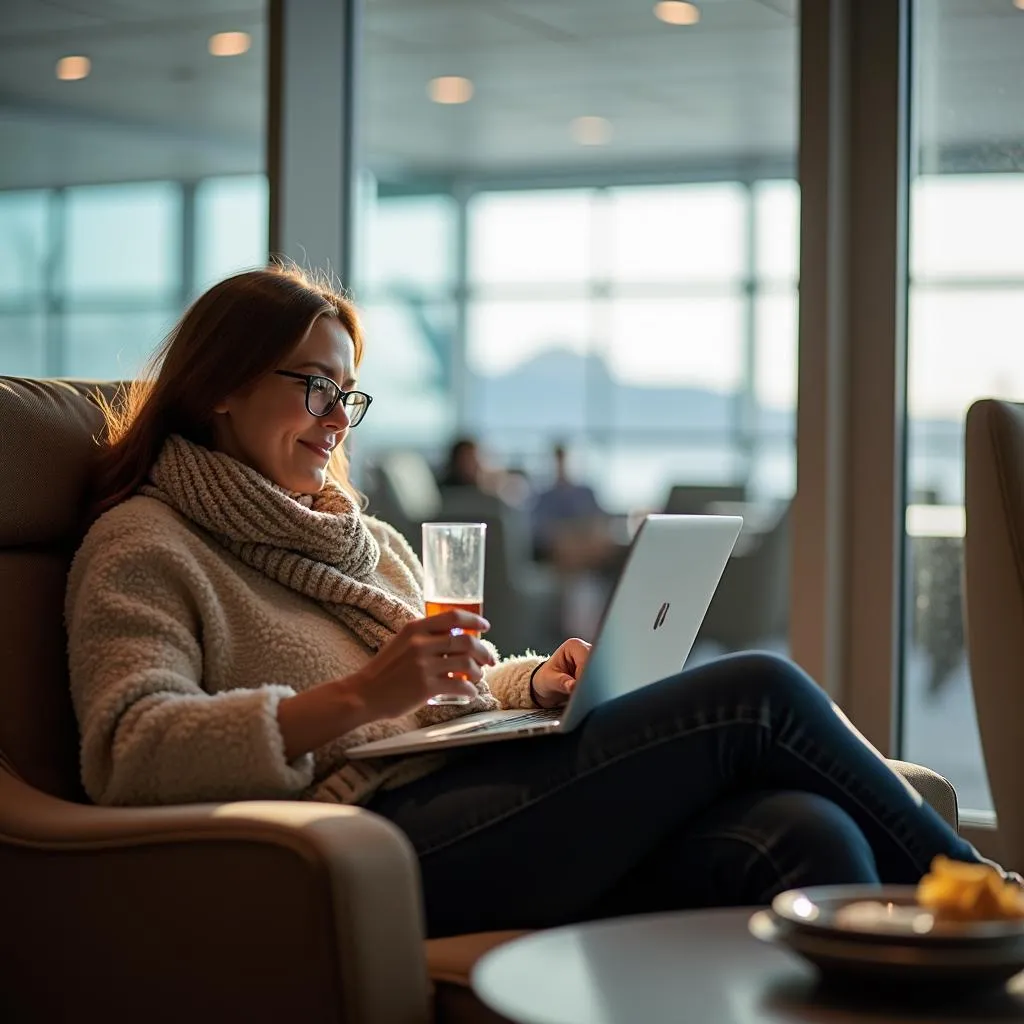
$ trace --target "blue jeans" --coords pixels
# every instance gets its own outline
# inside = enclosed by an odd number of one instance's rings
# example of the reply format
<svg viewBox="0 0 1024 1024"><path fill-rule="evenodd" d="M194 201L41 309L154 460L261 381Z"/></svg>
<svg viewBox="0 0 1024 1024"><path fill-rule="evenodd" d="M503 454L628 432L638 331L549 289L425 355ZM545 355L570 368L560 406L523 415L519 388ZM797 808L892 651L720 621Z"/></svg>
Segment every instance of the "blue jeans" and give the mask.
<svg viewBox="0 0 1024 1024"><path fill-rule="evenodd" d="M596 709L575 732L551 737L488 744L452 752L447 765L425 778L373 797L368 807L393 821L409 836L420 858L429 935L436 936L491 929L546 927L616 914L710 906L763 904L788 887L834 883L916 883L938 853L969 862L981 859L839 714L825 693L795 665L768 654L731 656L663 680Z"/></svg>

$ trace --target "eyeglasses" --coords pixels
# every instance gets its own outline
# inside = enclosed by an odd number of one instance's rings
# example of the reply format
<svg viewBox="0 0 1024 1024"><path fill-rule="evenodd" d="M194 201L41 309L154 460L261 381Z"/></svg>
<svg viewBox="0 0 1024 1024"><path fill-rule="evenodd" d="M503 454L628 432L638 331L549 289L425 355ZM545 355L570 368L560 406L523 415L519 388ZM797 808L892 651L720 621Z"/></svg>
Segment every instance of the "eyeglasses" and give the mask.
<svg viewBox="0 0 1024 1024"><path fill-rule="evenodd" d="M358 391L343 391L330 379L324 376L277 370L273 372L279 375L305 381L306 385L305 403L307 410L312 416L321 417L329 415L340 402L344 409L349 422L349 427L355 427L362 421L372 401L371 395Z"/></svg>

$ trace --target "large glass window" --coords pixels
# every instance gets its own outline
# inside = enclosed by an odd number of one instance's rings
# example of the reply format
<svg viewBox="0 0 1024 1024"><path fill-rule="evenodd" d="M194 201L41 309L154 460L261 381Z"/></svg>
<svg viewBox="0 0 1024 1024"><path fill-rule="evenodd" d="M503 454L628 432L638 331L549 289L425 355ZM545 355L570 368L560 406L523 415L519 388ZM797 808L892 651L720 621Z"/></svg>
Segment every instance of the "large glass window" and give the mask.
<svg viewBox="0 0 1024 1024"><path fill-rule="evenodd" d="M917 0L914 9L915 174L911 191L910 248L906 553L907 607L903 673L903 756L925 763L950 778L957 787L962 808L988 811L992 806L977 727L965 650L962 613L963 425L967 408L976 397L1024 398L1024 366L1020 328L1024 312L1024 170L1019 161L1021 96L1020 49L1024 42L1024 16L1007 3L1005 11L970 10L949 0Z"/></svg>
<svg viewBox="0 0 1024 1024"><path fill-rule="evenodd" d="M359 168L355 295L367 311L368 342L361 380L379 399L358 440L358 458L384 465L393 448L414 450L442 473L446 448L458 436L479 440L490 468L524 474L536 494L551 484L553 442L569 446L569 467L614 516L670 507L670 499L695 510L721 498L776 513L750 516L750 523L778 524L794 491L799 193L795 181L798 28L793 4L699 4L699 23L682 27L658 20L653 6L614 0L596 17L588 0L531 6L528 19L481 5L458 8L401 1L366 7L360 95L363 163ZM745 643L785 645L785 626L775 622ZM386 505L387 485L370 496Z"/></svg>
<svg viewBox="0 0 1024 1024"><path fill-rule="evenodd" d="M503 192L482 192L473 197L469 205L469 277L478 285L537 284L547 282L554 284L582 283L591 276L594 190L541 190Z"/></svg>
<svg viewBox="0 0 1024 1024"><path fill-rule="evenodd" d="M121 377L134 375L186 305L202 289L229 272L267 262L267 202L263 155L265 96L264 45L265 12L262 0L233 13L221 29L240 33L231 56L214 56L212 40L191 15L167 11L155 30L149 4L128 0L103 13L103 25L74 32L74 44L89 61L85 78L61 79L56 73L70 36L53 36L53 6L31 0L20 5L0 74L0 88L14 82L0 122L0 374Z"/></svg>
<svg viewBox="0 0 1024 1024"><path fill-rule="evenodd" d="M455 220L457 213L456 203L450 195L428 194L388 198L374 205L369 211L371 219L363 235L366 247L360 269L362 286L375 291L414 292L429 295L447 294L454 285L457 271Z"/></svg>
<svg viewBox="0 0 1024 1024"><path fill-rule="evenodd" d="M193 290L198 293L232 273L266 264L268 245L268 198L266 177L261 174L206 178L195 187L195 266Z"/></svg>
<svg viewBox="0 0 1024 1024"><path fill-rule="evenodd" d="M179 283L180 232L182 216L180 190L168 182L73 187L64 192L65 216L64 291L71 301L102 298L113 294L134 297L166 296Z"/></svg>
<svg viewBox="0 0 1024 1024"><path fill-rule="evenodd" d="M20 300L26 303L39 302L46 287L49 224L51 201L50 193L40 190L22 190L14 192L0 193L0 300Z"/></svg>
<svg viewBox="0 0 1024 1024"><path fill-rule="evenodd" d="M736 182L727 183L616 188L610 196L610 236L606 249L610 275L619 282L739 282L747 268L746 224L748 197L744 188Z"/></svg>

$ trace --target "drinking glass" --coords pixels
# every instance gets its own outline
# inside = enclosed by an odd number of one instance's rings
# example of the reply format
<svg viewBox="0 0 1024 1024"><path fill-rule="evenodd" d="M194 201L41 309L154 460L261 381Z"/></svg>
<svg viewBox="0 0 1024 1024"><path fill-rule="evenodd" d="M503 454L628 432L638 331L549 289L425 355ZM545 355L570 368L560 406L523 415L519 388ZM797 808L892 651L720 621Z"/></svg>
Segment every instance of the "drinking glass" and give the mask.
<svg viewBox="0 0 1024 1024"><path fill-rule="evenodd" d="M486 523L423 523L422 528L422 542L424 573L424 593L427 615L431 616L455 609L465 610L482 616ZM470 696L438 694L426 703L437 705L463 705L471 702ZM478 636L478 631L455 628L450 631L454 636L465 632ZM461 673L450 673L451 678L467 678Z"/></svg>

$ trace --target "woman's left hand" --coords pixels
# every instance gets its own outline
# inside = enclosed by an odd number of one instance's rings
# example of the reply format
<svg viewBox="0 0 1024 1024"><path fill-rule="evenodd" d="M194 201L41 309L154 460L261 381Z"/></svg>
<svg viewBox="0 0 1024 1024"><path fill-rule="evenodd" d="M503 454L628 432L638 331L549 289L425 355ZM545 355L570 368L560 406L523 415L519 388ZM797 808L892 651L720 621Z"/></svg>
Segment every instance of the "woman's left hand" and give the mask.
<svg viewBox="0 0 1024 1024"><path fill-rule="evenodd" d="M547 661L536 672L533 682L534 695L540 707L551 708L565 704L582 673L591 649L591 644L579 638L571 638L563 643Z"/></svg>

